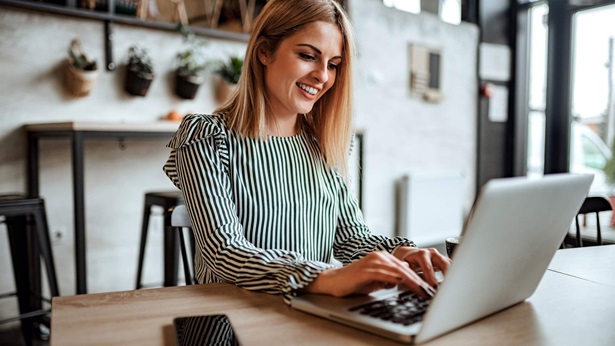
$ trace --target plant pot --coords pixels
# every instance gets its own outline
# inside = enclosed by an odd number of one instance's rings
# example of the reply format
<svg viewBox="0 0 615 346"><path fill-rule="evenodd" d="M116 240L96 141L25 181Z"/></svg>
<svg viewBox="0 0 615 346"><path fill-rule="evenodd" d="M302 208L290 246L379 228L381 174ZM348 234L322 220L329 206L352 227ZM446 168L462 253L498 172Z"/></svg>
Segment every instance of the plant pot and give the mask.
<svg viewBox="0 0 615 346"><path fill-rule="evenodd" d="M144 76L139 74L139 71L133 68L129 65L127 68L125 83L125 90L130 94L136 96L146 96L154 76L153 74L149 74Z"/></svg>
<svg viewBox="0 0 615 346"><path fill-rule="evenodd" d="M75 68L71 60L72 59L67 59L65 73L65 84L68 90L72 95L81 97L83 96L87 96L93 88L96 83L99 74L97 70L92 71L88 71L82 70Z"/></svg>
<svg viewBox="0 0 615 346"><path fill-rule="evenodd" d="M237 85L226 82L223 78L217 78L214 84L214 97L217 104L220 105L227 101L233 93L237 87Z"/></svg>
<svg viewBox="0 0 615 346"><path fill-rule="evenodd" d="M199 88L202 83L202 78L186 76L181 75L176 73L176 79L175 77L176 82L175 87L176 94L180 97L184 99L194 99Z"/></svg>

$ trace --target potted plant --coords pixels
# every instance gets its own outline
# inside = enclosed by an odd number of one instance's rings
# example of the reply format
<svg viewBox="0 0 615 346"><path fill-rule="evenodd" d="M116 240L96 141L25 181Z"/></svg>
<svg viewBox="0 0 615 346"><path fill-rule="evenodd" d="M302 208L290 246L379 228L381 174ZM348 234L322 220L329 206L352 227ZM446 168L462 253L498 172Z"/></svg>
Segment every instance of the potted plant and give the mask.
<svg viewBox="0 0 615 346"><path fill-rule="evenodd" d="M129 48L129 56L125 81L125 89L129 94L137 96L145 96L155 76L154 68L152 64L151 59L146 49L135 45Z"/></svg>
<svg viewBox="0 0 615 346"><path fill-rule="evenodd" d="M87 57L82 47L81 42L77 39L72 40L68 50L68 57L66 65L65 82L67 88L74 96L85 96L89 94L95 84L98 77L98 69L97 62Z"/></svg>
<svg viewBox="0 0 615 346"><path fill-rule="evenodd" d="M606 163L603 169L603 170L605 174L607 184L612 188L615 187L615 155L609 158ZM614 140L611 147L611 151L612 153L615 148L615 141ZM614 191L611 191L611 195L612 193Z"/></svg>
<svg viewBox="0 0 615 346"><path fill-rule="evenodd" d="M219 68L215 69L214 73L219 76L215 83L214 95L217 103L220 104L227 100L234 90L235 89L240 77L243 64L243 59L236 56L231 56L228 61L218 61Z"/></svg>
<svg viewBox="0 0 615 346"><path fill-rule="evenodd" d="M194 34L184 27L179 27L187 47L185 50L177 54L177 61L175 90L177 95L185 99L193 99L204 80L203 74L207 68L207 64L203 50L207 41L201 40L197 41Z"/></svg>
<svg viewBox="0 0 615 346"><path fill-rule="evenodd" d="M611 144L611 152L614 153L607 161L603 169L605 175L606 183L609 187L608 198L612 206L615 206L615 146L615 140ZM612 213L611 224L613 226L615 226L615 212Z"/></svg>

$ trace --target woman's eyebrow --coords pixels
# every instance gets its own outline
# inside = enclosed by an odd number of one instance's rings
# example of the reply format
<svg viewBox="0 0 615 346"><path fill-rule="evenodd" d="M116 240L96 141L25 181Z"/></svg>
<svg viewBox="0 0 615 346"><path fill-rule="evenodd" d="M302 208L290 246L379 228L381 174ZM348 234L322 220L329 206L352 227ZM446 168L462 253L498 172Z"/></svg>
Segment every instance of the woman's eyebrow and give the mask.
<svg viewBox="0 0 615 346"><path fill-rule="evenodd" d="M303 46L308 47L315 51L317 54L322 55L322 53L319 49L314 46L310 44L297 44L297 46ZM330 59L342 59L342 57L340 56L335 56Z"/></svg>

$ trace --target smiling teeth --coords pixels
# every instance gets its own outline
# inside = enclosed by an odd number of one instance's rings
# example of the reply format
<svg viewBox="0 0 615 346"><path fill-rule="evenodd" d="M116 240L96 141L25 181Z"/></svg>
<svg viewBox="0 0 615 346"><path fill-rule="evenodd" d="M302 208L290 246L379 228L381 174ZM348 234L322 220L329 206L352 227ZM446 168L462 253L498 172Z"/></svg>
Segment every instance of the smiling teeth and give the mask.
<svg viewBox="0 0 615 346"><path fill-rule="evenodd" d="M316 94L318 90L315 88L310 87L299 83L296 84L302 89L308 93L312 95L314 95Z"/></svg>

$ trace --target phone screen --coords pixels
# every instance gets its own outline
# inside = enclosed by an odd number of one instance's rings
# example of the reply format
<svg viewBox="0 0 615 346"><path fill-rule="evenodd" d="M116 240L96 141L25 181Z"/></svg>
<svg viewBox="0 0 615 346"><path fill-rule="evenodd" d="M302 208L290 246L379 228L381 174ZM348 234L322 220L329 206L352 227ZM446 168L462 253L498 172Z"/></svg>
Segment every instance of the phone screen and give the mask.
<svg viewBox="0 0 615 346"><path fill-rule="evenodd" d="M174 324L176 336L177 344L181 346L186 345L203 345L238 346L240 345L230 322L227 316L222 314L206 315L194 316L178 317L174 319Z"/></svg>

